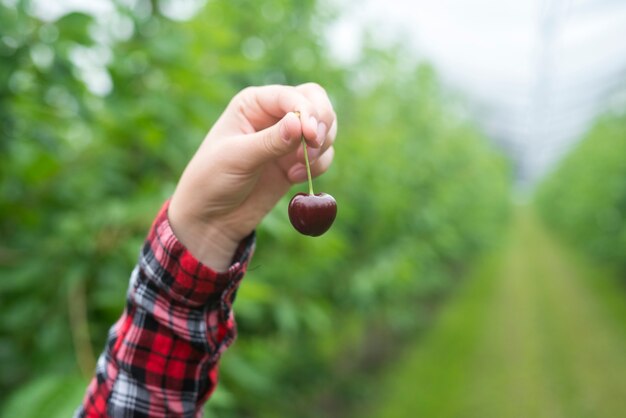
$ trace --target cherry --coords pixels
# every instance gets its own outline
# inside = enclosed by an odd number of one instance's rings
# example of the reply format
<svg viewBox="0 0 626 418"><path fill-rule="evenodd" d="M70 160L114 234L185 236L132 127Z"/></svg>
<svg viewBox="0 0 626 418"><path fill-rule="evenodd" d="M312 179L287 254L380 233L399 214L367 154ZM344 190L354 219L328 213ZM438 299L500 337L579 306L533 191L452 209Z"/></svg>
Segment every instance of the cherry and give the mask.
<svg viewBox="0 0 626 418"><path fill-rule="evenodd" d="M328 230L336 217L337 207L335 199L330 195L325 193L309 194L299 192L291 200L288 208L289 218L294 228L302 234L312 236L320 236Z"/></svg>
<svg viewBox="0 0 626 418"><path fill-rule="evenodd" d="M331 195L324 193L314 194L313 190L311 174L307 151L306 143L303 136L301 140L303 148L309 188L309 193L297 193L291 200L288 207L288 212L291 223L296 230L302 234L312 236L320 236L328 230L336 218L337 206L335 199Z"/></svg>

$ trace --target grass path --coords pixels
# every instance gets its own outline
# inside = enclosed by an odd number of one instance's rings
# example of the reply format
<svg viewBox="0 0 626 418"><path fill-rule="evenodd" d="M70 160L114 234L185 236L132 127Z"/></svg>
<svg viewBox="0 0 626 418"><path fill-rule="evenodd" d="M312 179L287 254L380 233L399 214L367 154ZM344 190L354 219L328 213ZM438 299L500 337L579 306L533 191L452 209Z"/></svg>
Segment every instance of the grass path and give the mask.
<svg viewBox="0 0 626 418"><path fill-rule="evenodd" d="M580 261L555 241L527 211L518 211L505 248L486 261L452 298L429 334L420 339L381 380L381 396L361 416L372 418L406 418L415 417L438 418L559 418L626 417L626 286Z"/></svg>

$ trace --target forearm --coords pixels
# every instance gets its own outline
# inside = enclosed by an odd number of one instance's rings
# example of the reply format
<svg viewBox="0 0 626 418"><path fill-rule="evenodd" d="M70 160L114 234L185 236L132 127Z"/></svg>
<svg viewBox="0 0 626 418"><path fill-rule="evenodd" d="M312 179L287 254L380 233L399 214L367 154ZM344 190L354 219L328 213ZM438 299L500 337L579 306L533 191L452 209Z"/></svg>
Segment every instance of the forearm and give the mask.
<svg viewBox="0 0 626 418"><path fill-rule="evenodd" d="M305 168L299 153L302 138L315 152L310 152L312 177L328 170L333 157L333 143L336 133L336 116L326 93L322 87L311 82L294 87L278 85L246 88L236 95L207 135L183 173L172 198L170 225L165 204L154 224L132 278L125 311L121 319L112 327L106 349L98 362L97 376L91 383L79 416L198 416L203 403L215 388L219 356L235 337L236 330L232 310L232 302L253 250L255 236L251 233L294 184L306 179ZM235 255L230 266L228 262L233 251ZM200 263L198 259L210 266L213 270Z"/></svg>
<svg viewBox="0 0 626 418"><path fill-rule="evenodd" d="M167 219L167 204L158 216L144 245L137 265L132 274L124 314L111 329L105 350L98 361L96 376L91 382L82 406L77 412L76 416L180 416L191 417L200 415L203 404L213 391L217 382L217 368L220 355L234 341L236 330L232 309L235 293L244 274L254 246L254 235L245 239L237 249L232 264L225 273L218 273L198 262L176 238Z"/></svg>

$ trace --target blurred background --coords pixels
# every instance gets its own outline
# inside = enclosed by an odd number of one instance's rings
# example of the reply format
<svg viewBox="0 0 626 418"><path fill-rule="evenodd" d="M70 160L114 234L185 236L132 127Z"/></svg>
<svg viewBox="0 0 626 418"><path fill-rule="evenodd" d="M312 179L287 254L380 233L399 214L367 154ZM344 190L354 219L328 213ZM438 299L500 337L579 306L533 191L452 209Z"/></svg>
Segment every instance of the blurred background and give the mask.
<svg viewBox="0 0 626 418"><path fill-rule="evenodd" d="M0 0L0 417L69 417L81 400L109 328L122 312L129 276L150 223L205 134L234 94L248 85L317 81L330 93L340 122L334 166L315 183L338 200L339 216L331 231L316 240L301 236L288 224L286 199L264 221L258 231L258 249L235 305L240 337L223 358L219 388L205 409L207 417L620 417L626 409L626 27L626 3L616 0L455 1L201 0L148 0L48 1Z"/></svg>

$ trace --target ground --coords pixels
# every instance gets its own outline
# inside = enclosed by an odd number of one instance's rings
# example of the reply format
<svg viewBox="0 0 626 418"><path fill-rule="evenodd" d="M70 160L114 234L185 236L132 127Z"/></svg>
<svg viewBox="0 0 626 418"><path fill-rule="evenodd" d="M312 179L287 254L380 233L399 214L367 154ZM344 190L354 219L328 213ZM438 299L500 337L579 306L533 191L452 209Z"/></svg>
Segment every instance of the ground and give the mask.
<svg viewBox="0 0 626 418"><path fill-rule="evenodd" d="M421 417L434 418L541 418L626 417L626 283L576 254L551 235L527 207L518 210L503 248L489 255L447 304L429 334L423 336L403 354L381 379L381 396L367 406L369 418Z"/></svg>

